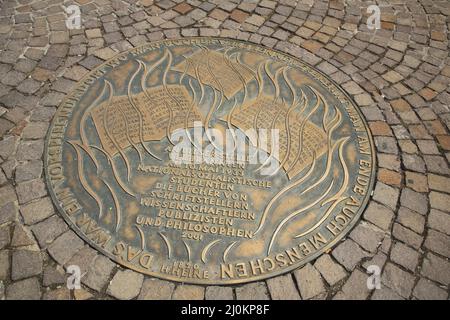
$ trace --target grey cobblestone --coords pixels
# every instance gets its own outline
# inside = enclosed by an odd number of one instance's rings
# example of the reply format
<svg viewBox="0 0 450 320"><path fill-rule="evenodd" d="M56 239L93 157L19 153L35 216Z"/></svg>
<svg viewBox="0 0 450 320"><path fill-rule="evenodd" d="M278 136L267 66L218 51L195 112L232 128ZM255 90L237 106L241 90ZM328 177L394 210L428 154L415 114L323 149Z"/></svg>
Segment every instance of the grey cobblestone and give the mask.
<svg viewBox="0 0 450 320"><path fill-rule="evenodd" d="M393 290L402 297L407 298L409 297L412 291L414 284L414 277L409 273L402 270L398 267L393 264L388 263L385 268L383 272L381 280L383 284L387 286Z"/></svg>
<svg viewBox="0 0 450 320"><path fill-rule="evenodd" d="M275 277L267 280L267 285L272 299L277 300L300 300L300 295L295 287L294 282L291 275L287 273L287 275Z"/></svg>
<svg viewBox="0 0 450 320"><path fill-rule="evenodd" d="M19 183L16 189L19 202L21 204L27 203L33 200L38 199L46 195L47 193L46 187L44 182L40 179L35 179L25 182Z"/></svg>
<svg viewBox="0 0 450 320"><path fill-rule="evenodd" d="M99 291L103 289L108 282L111 274L115 266L113 262L107 258L99 254L94 260L89 267L89 270L86 275L82 279L82 283L95 290Z"/></svg>
<svg viewBox="0 0 450 320"><path fill-rule="evenodd" d="M105 0L79 1L84 18L81 30L66 30L64 9L56 2L19 0L0 3L0 178L0 297L23 299L106 298L171 299L195 298L254 299L282 298L327 299L351 298L358 299L448 299L449 284L450 194L450 112L448 108L450 80L448 6L445 1L419 1L388 0L382 3L382 30L373 31L366 29L365 16L357 5L346 5L338 1L206 1L188 0L141 1ZM74 85L90 70L124 50L155 40L199 36L219 36L247 40L284 51L320 69L341 85L359 106L370 126L376 147L378 172L374 194L360 221L348 235L347 239L299 270L266 281L228 287L183 285L147 277L141 282L141 276L127 271L116 271L116 265L107 258L86 246L55 212L43 180L43 142L56 108ZM88 288L71 292L61 286L65 278L63 265L79 262L86 273L81 280ZM382 289L369 292L364 287L365 274L361 270L371 264L384 266ZM116 284L139 278L128 291ZM65 241L72 241L75 246L69 247Z"/></svg>
<svg viewBox="0 0 450 320"><path fill-rule="evenodd" d="M12 265L11 276L12 280L18 280L38 275L42 273L43 260L40 251L18 250L12 253Z"/></svg>
<svg viewBox="0 0 450 320"><path fill-rule="evenodd" d="M431 281L421 278L418 282L414 289L413 294L415 298L422 300L443 300L447 299L448 295L446 291L431 282Z"/></svg>
<svg viewBox="0 0 450 320"><path fill-rule="evenodd" d="M363 300L367 298L370 292L367 286L367 281L368 275L362 272L357 269L355 269L347 280L343 286L341 291L336 294L333 298L339 300L343 299L358 300Z"/></svg>
<svg viewBox="0 0 450 320"><path fill-rule="evenodd" d="M294 272L299 289L302 299L309 299L317 296L325 292L325 287L322 279L319 272L310 264L306 264L304 267Z"/></svg>
<svg viewBox="0 0 450 320"><path fill-rule="evenodd" d="M353 241L348 239L342 243L337 246L332 252L333 257L349 271L353 270L360 261L364 258L370 255L367 253Z"/></svg>
<svg viewBox="0 0 450 320"><path fill-rule="evenodd" d="M213 286L207 286L205 292L205 299L208 300L233 300L233 290L231 287Z"/></svg>
<svg viewBox="0 0 450 320"><path fill-rule="evenodd" d="M267 289L267 288L264 283L260 282L255 282L257 283L252 283L241 286L236 288L236 298L239 300L267 300L269 299L269 295Z"/></svg>
<svg viewBox="0 0 450 320"><path fill-rule="evenodd" d="M201 286L193 285L182 284L182 285L177 286L174 291L172 297L172 299L177 300L203 300L204 298L205 292L205 288Z"/></svg>
<svg viewBox="0 0 450 320"><path fill-rule="evenodd" d="M397 202L399 197L399 193L398 189L389 186L380 182L378 182L375 187L373 199L387 206L388 207L393 210L396 209Z"/></svg>
<svg viewBox="0 0 450 320"><path fill-rule="evenodd" d="M393 245L390 255L392 261L404 267L413 272L414 272L419 262L419 253L411 248L401 243L402 242L398 242Z"/></svg>
<svg viewBox="0 0 450 320"><path fill-rule="evenodd" d="M6 294L6 300L33 300L40 299L41 295L41 291L38 279L35 276L34 278L30 278L23 280L15 282L7 287Z"/></svg>
<svg viewBox="0 0 450 320"><path fill-rule="evenodd" d="M345 269L340 265L333 261L329 255L323 255L315 262L314 266L321 274L329 285L334 285L338 282L343 279L347 276Z"/></svg>
<svg viewBox="0 0 450 320"><path fill-rule="evenodd" d="M118 271L111 281L109 286L107 290L107 293L118 299L124 300L128 300L136 297L140 292L143 281L144 276L131 270L127 270L123 271Z"/></svg>
<svg viewBox="0 0 450 320"><path fill-rule="evenodd" d="M75 233L71 231L67 231L67 232L58 237L49 247L48 250L49 254L59 263L63 265L83 246L83 242Z"/></svg>
<svg viewBox="0 0 450 320"><path fill-rule="evenodd" d="M175 287L173 283L166 281L154 278L149 278L151 279L146 279L143 283L138 299L141 300L170 300ZM205 291L208 292L208 289Z"/></svg>

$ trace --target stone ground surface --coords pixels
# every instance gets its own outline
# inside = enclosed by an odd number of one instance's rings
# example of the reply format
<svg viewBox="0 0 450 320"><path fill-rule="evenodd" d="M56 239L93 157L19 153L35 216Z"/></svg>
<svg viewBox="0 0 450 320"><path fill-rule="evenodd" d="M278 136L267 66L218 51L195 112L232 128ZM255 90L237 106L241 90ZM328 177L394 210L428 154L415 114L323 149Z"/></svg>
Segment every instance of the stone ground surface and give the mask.
<svg viewBox="0 0 450 320"><path fill-rule="evenodd" d="M446 0L317 1L269 0L228 1L168 0L81 0L73 1L51 0L6 0L0 2L0 299L259 299L448 299L450 280L450 108L450 62L449 55L450 23L450 2ZM376 142L378 165L376 188L372 199L359 224L333 250L292 273L264 281L231 287L181 285L149 277L122 268L92 249L73 233L55 211L44 183L42 155L45 135L50 121L61 100L84 74L117 53L153 40L198 35L243 39L287 52L322 70L345 89L360 107L368 121ZM74 3L80 6L83 20L81 30L66 30L63 7ZM83 275L81 290L67 290L65 268L72 264L81 265ZM367 30L367 7L375 2L381 7L381 30ZM381 267L381 290L368 290L366 267L373 264Z"/></svg>

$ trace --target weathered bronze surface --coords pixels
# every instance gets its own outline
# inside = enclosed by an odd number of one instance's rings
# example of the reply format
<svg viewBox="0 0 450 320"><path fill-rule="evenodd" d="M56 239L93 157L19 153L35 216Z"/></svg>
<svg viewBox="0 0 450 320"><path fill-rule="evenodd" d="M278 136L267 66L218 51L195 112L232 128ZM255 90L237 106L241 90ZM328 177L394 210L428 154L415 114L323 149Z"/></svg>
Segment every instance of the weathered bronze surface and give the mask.
<svg viewBox="0 0 450 320"><path fill-rule="evenodd" d="M369 198L373 186L375 162L373 143L365 122L360 112L344 92L319 71L286 54L244 42L214 38L188 38L179 40L155 42L122 54L100 66L83 79L58 109L48 134L46 149L46 176L53 200L64 218L76 232L94 247L122 265L143 273L170 280L201 284L235 284L271 277L299 267L327 250L347 233L358 219ZM221 130L278 129L280 145L278 160L281 168L270 175L261 175L260 164L239 163L231 164L173 164L168 156L176 142L171 140L171 132L181 128L191 133L195 121L201 122L204 127Z"/></svg>

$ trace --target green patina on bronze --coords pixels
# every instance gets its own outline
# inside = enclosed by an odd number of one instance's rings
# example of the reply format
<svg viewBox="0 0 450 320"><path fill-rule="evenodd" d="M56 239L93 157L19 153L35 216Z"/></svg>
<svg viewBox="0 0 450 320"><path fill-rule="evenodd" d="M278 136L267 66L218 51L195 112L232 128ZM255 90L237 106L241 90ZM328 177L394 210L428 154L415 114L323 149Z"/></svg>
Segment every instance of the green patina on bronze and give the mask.
<svg viewBox="0 0 450 320"><path fill-rule="evenodd" d="M52 198L64 218L75 231L91 245L118 263L145 274L176 281L200 284L233 284L263 279L287 272L304 264L330 249L356 223L372 192L375 168L375 157L372 139L361 113L348 96L321 72L286 54L245 42L216 38L187 38L178 40L154 42L119 55L90 72L67 97L58 109L50 128L46 143L46 177ZM277 158L280 168L269 175L261 173L261 164L240 163L228 164L173 164L168 156L175 143L170 134L177 129L192 133L195 121L223 132L227 130L278 129L280 146ZM248 139L247 143L259 148L259 141ZM203 143L207 146L211 139L206 134Z"/></svg>

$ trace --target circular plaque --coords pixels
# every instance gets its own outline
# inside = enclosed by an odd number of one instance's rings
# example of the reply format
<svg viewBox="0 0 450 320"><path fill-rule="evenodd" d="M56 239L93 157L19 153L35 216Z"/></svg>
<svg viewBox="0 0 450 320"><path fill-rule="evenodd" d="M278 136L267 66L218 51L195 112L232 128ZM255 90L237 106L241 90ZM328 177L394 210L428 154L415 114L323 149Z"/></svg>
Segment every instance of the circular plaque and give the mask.
<svg viewBox="0 0 450 320"><path fill-rule="evenodd" d="M373 143L366 123L357 107L341 89L319 71L286 54L245 42L216 38L187 38L178 40L154 42L121 54L103 64L85 76L61 104L50 127L46 143L46 178L54 203L71 228L91 245L121 265L145 274L176 281L200 284L235 284L271 277L299 267L326 251L342 238L357 221L368 201L373 187L375 163Z"/></svg>

